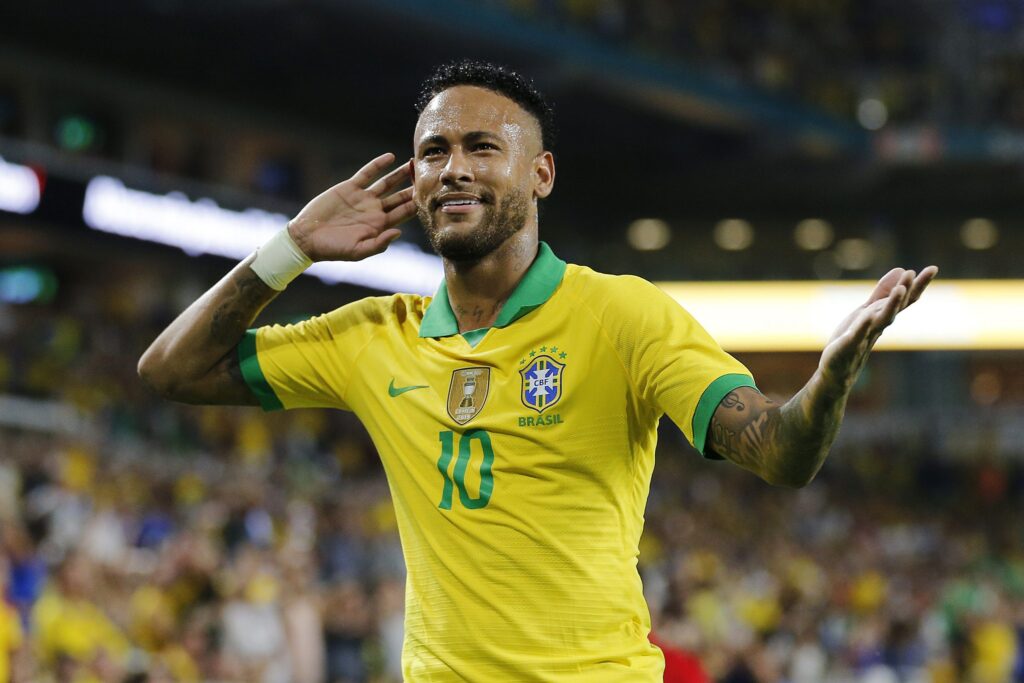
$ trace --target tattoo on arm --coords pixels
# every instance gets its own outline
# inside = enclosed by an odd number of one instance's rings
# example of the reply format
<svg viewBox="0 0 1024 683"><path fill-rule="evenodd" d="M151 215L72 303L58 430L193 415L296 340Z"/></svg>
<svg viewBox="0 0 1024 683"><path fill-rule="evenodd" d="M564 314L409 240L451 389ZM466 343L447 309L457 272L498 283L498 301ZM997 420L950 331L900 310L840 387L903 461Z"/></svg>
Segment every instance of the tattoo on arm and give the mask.
<svg viewBox="0 0 1024 683"><path fill-rule="evenodd" d="M234 295L222 302L212 314L209 332L210 342L214 344L229 344L238 340L258 313L268 301L267 293L268 287L253 271L245 269L233 283L235 290Z"/></svg>
<svg viewBox="0 0 1024 683"><path fill-rule="evenodd" d="M208 383L204 386L201 399L195 402L208 403L224 403L238 405L257 405L257 400L250 390L243 376L236 347L246 330L266 304L276 296L277 292L268 287L255 273L244 268L232 282L234 293L218 305L210 319L208 334L209 344L228 349L208 377Z"/></svg>
<svg viewBox="0 0 1024 683"><path fill-rule="evenodd" d="M178 316L150 345L139 361L138 370L142 380L162 396L180 402L199 404L250 404L254 401L242 378L236 349L245 332L260 312L278 293L264 283L250 268L253 256L239 264Z"/></svg>
<svg viewBox="0 0 1024 683"><path fill-rule="evenodd" d="M743 401L737 392L733 390L720 402L720 408L727 410L725 415L720 415L717 409L713 415L711 423L711 446L714 452L748 469L753 469L766 460L767 446L780 428L780 410L771 399L764 398L765 406L760 408Z"/></svg>
<svg viewBox="0 0 1024 683"><path fill-rule="evenodd" d="M812 389L810 384L784 405L779 405L751 389L741 389L730 393L721 402L713 415L709 430L709 443L714 452L757 474L770 483L801 485L809 481L821 466L838 431L845 404L845 396L837 397Z"/></svg>
<svg viewBox="0 0 1024 683"><path fill-rule="evenodd" d="M745 404L740 399L738 395L735 391L732 391L722 400L721 405L727 408L734 408L739 411L743 411L745 408Z"/></svg>

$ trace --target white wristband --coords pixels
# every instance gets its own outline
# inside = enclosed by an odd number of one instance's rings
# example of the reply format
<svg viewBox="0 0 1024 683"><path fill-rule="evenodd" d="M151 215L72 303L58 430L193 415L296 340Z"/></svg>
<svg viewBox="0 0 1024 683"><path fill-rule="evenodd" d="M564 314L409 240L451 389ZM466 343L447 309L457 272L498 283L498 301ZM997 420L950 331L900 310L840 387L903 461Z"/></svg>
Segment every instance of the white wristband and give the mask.
<svg viewBox="0 0 1024 683"><path fill-rule="evenodd" d="M291 237L287 227L276 234L257 250L255 258L250 266L260 279L274 290L283 291L289 283L305 271L313 262L298 246Z"/></svg>

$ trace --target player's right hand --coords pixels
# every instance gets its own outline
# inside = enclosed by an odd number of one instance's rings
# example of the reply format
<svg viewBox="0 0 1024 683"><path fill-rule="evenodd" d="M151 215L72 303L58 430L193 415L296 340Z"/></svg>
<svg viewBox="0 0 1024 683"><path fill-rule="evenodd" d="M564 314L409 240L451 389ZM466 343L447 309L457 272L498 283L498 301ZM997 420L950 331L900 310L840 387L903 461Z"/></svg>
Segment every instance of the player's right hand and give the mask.
<svg viewBox="0 0 1024 683"><path fill-rule="evenodd" d="M330 188L310 201L288 225L289 234L303 252L314 261L357 261L382 252L402 233L395 227L415 214L412 186L396 192L395 189L411 178L411 166L406 163L378 178L394 162L395 156L389 152L372 160L350 178Z"/></svg>

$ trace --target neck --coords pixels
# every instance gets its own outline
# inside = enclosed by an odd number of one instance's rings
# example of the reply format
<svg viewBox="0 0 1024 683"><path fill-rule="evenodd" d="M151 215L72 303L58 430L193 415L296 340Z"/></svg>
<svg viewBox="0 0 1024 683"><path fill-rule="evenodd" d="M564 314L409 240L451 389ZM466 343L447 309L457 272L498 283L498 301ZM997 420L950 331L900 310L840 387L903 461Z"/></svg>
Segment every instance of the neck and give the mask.
<svg viewBox="0 0 1024 683"><path fill-rule="evenodd" d="M477 261L467 262L444 261L444 266L449 302L458 322L460 332L493 326L502 308L536 257L538 248L537 231L524 228L505 241L498 249Z"/></svg>

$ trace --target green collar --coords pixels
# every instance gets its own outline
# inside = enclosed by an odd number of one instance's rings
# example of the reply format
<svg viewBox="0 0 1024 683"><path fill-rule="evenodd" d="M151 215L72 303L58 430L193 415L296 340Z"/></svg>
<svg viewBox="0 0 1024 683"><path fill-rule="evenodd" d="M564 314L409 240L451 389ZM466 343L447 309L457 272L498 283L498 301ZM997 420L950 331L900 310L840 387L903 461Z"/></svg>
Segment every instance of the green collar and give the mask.
<svg viewBox="0 0 1024 683"><path fill-rule="evenodd" d="M545 242L540 242L537 256L499 313L493 327L503 328L546 302L554 292L561 281L566 268L566 263L557 257ZM419 337L443 337L459 334L458 323L449 301L446 283L442 281L433 299L424 314L419 333Z"/></svg>

